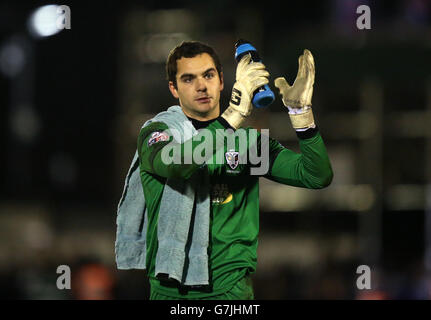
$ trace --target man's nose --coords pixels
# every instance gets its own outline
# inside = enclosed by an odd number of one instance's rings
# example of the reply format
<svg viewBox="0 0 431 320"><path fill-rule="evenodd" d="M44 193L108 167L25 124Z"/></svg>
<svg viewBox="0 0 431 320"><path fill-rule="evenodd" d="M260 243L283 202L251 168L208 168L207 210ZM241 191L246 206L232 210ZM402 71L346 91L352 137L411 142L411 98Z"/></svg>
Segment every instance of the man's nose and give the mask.
<svg viewBox="0 0 431 320"><path fill-rule="evenodd" d="M196 90L199 91L205 91L207 90L206 86L205 79L201 78L197 78L196 85Z"/></svg>

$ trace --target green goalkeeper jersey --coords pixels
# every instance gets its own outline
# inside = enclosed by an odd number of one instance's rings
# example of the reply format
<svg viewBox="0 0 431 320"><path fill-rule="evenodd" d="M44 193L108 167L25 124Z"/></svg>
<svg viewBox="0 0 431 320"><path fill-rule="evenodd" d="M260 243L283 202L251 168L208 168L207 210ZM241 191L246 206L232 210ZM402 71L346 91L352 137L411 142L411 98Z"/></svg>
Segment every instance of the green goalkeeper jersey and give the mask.
<svg viewBox="0 0 431 320"><path fill-rule="evenodd" d="M251 170L257 164L245 163L238 163L238 157L228 162L229 155L235 155L235 150L227 149L227 145L220 146L214 143L212 151L214 155L221 150L225 155L222 163L207 164L203 167L201 163L187 162L165 164L162 160L162 148L172 141L173 137L163 133L169 128L163 122L154 122L141 129L138 140L138 147L140 162L140 172L148 213L147 246L146 266L152 290L168 296L180 298L198 298L214 296L230 290L245 274L255 272L257 261L257 251L259 227L259 175L250 175ZM210 285L200 288L181 286L176 282L166 281L155 277L155 264L158 245L157 232L158 213L166 178L187 179L200 170L208 170L210 177L211 193L209 245L208 249ZM269 138L269 171L263 177L288 185L313 189L326 187L332 181L332 170L324 143L317 129L309 129L308 132L298 134L301 153L294 152L284 147L274 139ZM191 119L196 129L206 128L215 139L220 133L220 129L226 129L230 127L222 117L204 122ZM185 150L195 150L202 142L191 138L180 146ZM258 131L257 140L247 138L247 149L255 146L260 154L261 135ZM239 142L237 138L235 146L237 149ZM250 132L251 128L246 128L246 133ZM189 143L189 149L185 147Z"/></svg>

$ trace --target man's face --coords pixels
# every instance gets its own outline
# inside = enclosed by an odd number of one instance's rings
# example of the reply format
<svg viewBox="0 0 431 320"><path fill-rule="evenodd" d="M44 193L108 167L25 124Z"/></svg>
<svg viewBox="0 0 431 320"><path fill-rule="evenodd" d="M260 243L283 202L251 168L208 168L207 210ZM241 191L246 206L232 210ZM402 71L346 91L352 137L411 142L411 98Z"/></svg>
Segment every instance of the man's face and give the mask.
<svg viewBox="0 0 431 320"><path fill-rule="evenodd" d="M219 77L216 67L212 58L209 54L204 53L191 58L187 58L183 57L177 61L177 75L176 73L177 89L171 80L169 83L169 88L174 97L179 99L183 112L188 116L200 120L208 120L213 119L219 116L220 110L219 102L220 98L220 93L223 88L223 79L222 75Z"/></svg>

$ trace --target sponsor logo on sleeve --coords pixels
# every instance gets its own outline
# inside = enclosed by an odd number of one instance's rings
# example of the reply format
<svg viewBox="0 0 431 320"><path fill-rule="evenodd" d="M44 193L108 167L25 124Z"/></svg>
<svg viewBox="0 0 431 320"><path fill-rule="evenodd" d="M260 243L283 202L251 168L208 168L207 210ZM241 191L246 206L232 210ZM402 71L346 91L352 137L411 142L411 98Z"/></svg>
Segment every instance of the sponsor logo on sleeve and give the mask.
<svg viewBox="0 0 431 320"><path fill-rule="evenodd" d="M169 135L164 132L153 132L151 135L150 139L148 141L148 146L150 146L161 141L168 141L169 139Z"/></svg>

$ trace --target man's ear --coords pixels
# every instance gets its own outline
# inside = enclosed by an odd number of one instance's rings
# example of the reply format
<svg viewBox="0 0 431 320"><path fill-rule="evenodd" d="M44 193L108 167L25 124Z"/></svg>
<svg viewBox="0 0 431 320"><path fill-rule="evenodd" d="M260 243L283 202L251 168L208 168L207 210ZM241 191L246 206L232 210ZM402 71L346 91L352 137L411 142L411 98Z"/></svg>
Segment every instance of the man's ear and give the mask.
<svg viewBox="0 0 431 320"><path fill-rule="evenodd" d="M174 85L173 81L169 81L169 89L171 93L174 97L174 98L178 99L179 98L177 90Z"/></svg>
<svg viewBox="0 0 431 320"><path fill-rule="evenodd" d="M220 90L221 92L224 88L224 85L223 72L220 72L220 81L221 87L220 85Z"/></svg>

